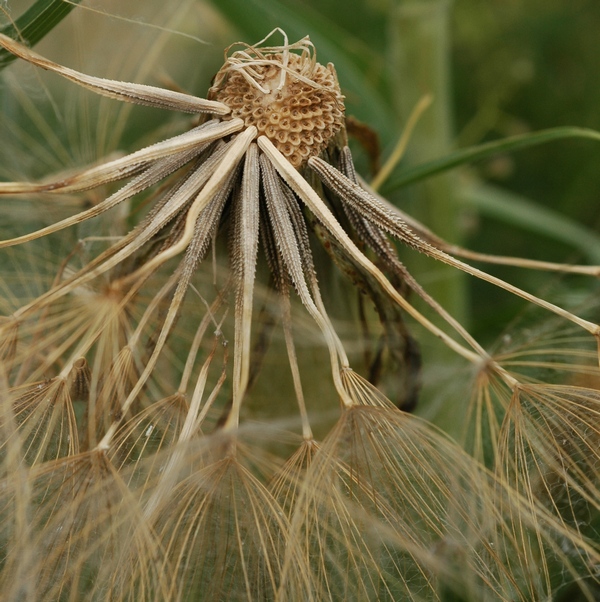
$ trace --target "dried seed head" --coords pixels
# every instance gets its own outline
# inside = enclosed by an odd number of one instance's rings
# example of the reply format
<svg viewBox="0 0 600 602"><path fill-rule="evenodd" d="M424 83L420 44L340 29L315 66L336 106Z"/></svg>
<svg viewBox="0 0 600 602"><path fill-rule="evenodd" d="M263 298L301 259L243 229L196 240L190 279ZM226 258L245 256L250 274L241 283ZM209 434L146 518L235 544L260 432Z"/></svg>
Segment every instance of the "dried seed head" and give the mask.
<svg viewBox="0 0 600 602"><path fill-rule="evenodd" d="M223 103L231 108L231 116L243 119L247 126L254 125L261 135L266 135L295 168L303 165L309 158L322 152L344 123L344 103L333 65L324 66L316 63L314 49L307 37L296 43L276 47L248 46L226 58L225 64L217 74L208 97ZM300 54L289 52L300 49Z"/></svg>

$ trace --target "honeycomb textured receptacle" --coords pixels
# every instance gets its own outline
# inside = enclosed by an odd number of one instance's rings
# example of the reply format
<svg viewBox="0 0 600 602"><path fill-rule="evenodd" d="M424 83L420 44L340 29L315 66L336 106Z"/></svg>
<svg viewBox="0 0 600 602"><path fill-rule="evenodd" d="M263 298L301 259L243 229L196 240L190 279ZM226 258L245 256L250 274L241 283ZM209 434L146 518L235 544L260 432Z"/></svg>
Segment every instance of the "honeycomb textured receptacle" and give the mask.
<svg viewBox="0 0 600 602"><path fill-rule="evenodd" d="M311 156L318 155L326 148L333 137L341 128L344 122L344 109L343 100L335 72L331 66L326 67L315 62L307 55L286 54L281 52L267 55L269 59L246 64L240 69L233 69L227 62L215 79L215 84L211 90L210 97L231 107L231 116L243 119L247 126L255 125L260 135L266 135L295 168L301 167Z"/></svg>

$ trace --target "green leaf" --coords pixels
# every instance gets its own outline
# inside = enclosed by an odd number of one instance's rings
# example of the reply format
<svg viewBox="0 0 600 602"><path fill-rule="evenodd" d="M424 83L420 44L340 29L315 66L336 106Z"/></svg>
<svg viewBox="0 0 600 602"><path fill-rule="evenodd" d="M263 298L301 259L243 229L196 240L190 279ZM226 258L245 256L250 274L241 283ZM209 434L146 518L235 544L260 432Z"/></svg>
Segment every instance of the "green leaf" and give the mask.
<svg viewBox="0 0 600 602"><path fill-rule="evenodd" d="M569 245L576 249L593 264L600 265L600 235L588 228L570 219L564 215L511 192L505 191L490 185L477 184L472 186L465 186L460 193L460 200L465 204L475 208L482 214L522 228L526 230L547 236L552 239Z"/></svg>
<svg viewBox="0 0 600 602"><path fill-rule="evenodd" d="M32 46L36 44L71 12L81 0L72 0L68 2L61 0L38 0L13 23L6 25L0 29L1 33ZM4 68L17 58L4 49L0 49L0 69Z"/></svg>
<svg viewBox="0 0 600 602"><path fill-rule="evenodd" d="M585 138L600 141L600 132L588 128L570 127L557 127L529 134L515 136L455 151L445 156L412 168L401 170L392 175L382 188L384 194L462 165L483 159L502 153L511 152L557 140L571 138Z"/></svg>

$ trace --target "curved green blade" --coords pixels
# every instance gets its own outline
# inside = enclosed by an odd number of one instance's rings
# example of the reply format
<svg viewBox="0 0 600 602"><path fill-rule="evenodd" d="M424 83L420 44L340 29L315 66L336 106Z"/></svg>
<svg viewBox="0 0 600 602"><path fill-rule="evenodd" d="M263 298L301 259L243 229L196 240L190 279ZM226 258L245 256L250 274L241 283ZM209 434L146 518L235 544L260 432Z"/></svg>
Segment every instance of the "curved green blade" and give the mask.
<svg viewBox="0 0 600 602"><path fill-rule="evenodd" d="M19 40L33 47L37 43L70 13L81 0L71 0L67 3L63 0L38 0L14 22L0 28L0 33ZM2 48L0 52L0 69L4 68L17 58Z"/></svg>
<svg viewBox="0 0 600 602"><path fill-rule="evenodd" d="M455 151L445 156L412 168L400 170L390 176L389 180L381 187L384 194L397 189L462 165L502 153L510 152L557 140L569 138L585 138L600 141L600 132L588 128L570 127L557 127L529 134L515 136Z"/></svg>
<svg viewBox="0 0 600 602"><path fill-rule="evenodd" d="M460 201L465 205L475 208L482 214L516 226L527 231L538 233L577 249L586 260L596 265L600 265L600 235L592 229L569 218L562 214L514 193L486 184L477 184L463 187L459 194Z"/></svg>

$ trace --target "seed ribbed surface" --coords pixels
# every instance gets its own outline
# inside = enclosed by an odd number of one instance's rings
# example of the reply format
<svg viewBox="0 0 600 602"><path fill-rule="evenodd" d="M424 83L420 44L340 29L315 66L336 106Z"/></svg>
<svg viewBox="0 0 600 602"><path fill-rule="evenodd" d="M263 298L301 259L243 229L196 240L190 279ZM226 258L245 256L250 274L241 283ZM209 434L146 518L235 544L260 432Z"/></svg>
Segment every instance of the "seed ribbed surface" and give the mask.
<svg viewBox="0 0 600 602"><path fill-rule="evenodd" d="M310 75L307 74L307 58L290 53L288 59L285 80L282 86L282 55L271 55L268 64L252 65L251 81L238 70L227 70L224 77L215 78L221 83L211 89L211 98L229 106L232 111L231 116L243 119L248 126L255 125L259 134L267 136L292 165L299 168L309 157L320 154L343 125L343 100L334 71L317 63L310 64ZM295 73L302 74L302 79L295 77Z"/></svg>

